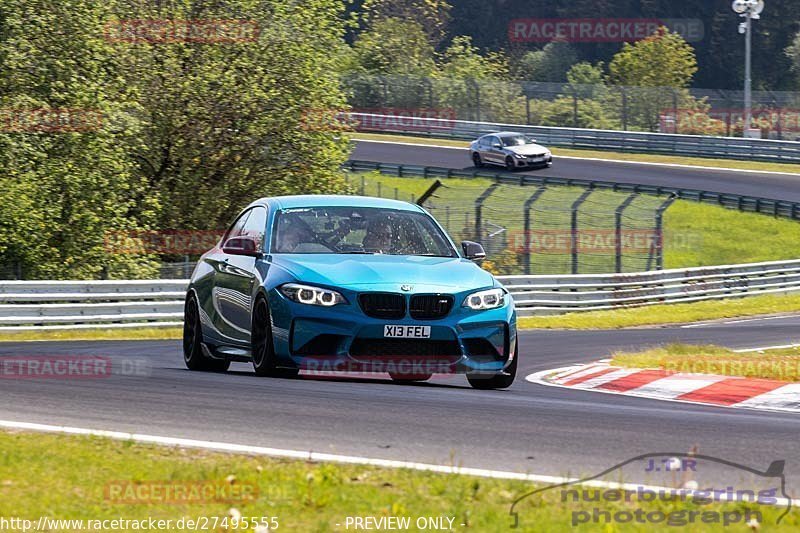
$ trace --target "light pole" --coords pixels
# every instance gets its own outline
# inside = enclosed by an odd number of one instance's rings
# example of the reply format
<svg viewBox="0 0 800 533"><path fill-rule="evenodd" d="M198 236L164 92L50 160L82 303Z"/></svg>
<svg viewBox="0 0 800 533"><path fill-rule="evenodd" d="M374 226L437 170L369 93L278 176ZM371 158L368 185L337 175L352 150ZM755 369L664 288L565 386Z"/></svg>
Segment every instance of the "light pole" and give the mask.
<svg viewBox="0 0 800 533"><path fill-rule="evenodd" d="M745 21L739 24L739 34L745 34L745 72L744 95L744 113L743 136L748 137L756 136L760 137L760 129L757 135L751 127L752 119L751 69L751 46L752 20L759 19L760 15L764 8L764 0L734 0L732 4L732 10L745 19Z"/></svg>

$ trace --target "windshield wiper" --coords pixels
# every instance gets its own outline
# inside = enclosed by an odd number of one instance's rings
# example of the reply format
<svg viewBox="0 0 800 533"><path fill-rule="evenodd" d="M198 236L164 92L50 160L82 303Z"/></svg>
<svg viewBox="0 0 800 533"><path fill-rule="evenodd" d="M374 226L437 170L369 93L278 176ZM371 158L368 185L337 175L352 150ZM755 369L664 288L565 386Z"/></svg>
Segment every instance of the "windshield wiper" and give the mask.
<svg viewBox="0 0 800 533"><path fill-rule="evenodd" d="M375 252L359 250L354 250L350 251L342 251L337 253L346 254L351 254L370 255L382 255L382 253L380 252Z"/></svg>

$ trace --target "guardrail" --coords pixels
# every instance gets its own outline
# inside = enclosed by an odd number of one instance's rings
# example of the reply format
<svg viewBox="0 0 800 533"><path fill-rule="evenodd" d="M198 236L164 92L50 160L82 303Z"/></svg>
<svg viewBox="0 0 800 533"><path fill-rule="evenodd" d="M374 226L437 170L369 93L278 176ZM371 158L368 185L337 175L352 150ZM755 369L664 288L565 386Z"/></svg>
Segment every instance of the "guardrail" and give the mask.
<svg viewBox="0 0 800 533"><path fill-rule="evenodd" d="M800 260L793 260L733 265L715 266L621 274L497 276L513 296L519 316L530 316L645 306L657 304L702 301L762 294L785 293L800 290ZM60 329L182 326L183 300L188 280L141 280L135 281L13 281L0 283L0 330L11 331L34 329Z"/></svg>
<svg viewBox="0 0 800 533"><path fill-rule="evenodd" d="M124 281L0 281L0 330L13 331L36 329L76 329L102 327L165 327L182 325L185 291L189 280L132 280Z"/></svg>
<svg viewBox="0 0 800 533"><path fill-rule="evenodd" d="M800 220L800 203L788 201L700 190L642 184L615 182L599 180L550 177L499 171L451 169L447 168L356 160L347 160L342 167L352 171L377 171L389 175L417 177L474 178L490 179L500 183L515 185L552 185L581 187L598 190L611 190L621 192L672 196L677 199L689 200L718 205L742 211L747 211Z"/></svg>
<svg viewBox="0 0 800 533"><path fill-rule="evenodd" d="M740 297L758 294L783 293L800 290L800 260L714 266L620 274L502 276L497 277L512 294L520 316L527 316L582 311L602 310L670 303L690 302Z"/></svg>
<svg viewBox="0 0 800 533"><path fill-rule="evenodd" d="M606 130L569 128L481 122L359 113L347 113L347 118L361 131L371 131L390 134L406 134L420 136L472 140L483 134L501 131L516 131L536 138L537 142L549 146L628 152L647 153L729 159L735 159L793 163L800 162L800 142L760 139ZM360 123L379 126L358 127Z"/></svg>

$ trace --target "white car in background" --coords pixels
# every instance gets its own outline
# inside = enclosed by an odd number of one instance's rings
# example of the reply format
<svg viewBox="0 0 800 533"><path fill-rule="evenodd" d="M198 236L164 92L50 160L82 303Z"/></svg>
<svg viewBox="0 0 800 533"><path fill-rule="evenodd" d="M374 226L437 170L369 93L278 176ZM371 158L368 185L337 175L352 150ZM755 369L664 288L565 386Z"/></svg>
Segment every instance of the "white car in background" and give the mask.
<svg viewBox="0 0 800 533"><path fill-rule="evenodd" d="M521 168L544 168L552 165L552 153L546 148L536 143L535 139L531 139L523 134L512 132L501 132L483 135L470 144L470 155L474 165L480 167L489 164L502 166L511 171Z"/></svg>

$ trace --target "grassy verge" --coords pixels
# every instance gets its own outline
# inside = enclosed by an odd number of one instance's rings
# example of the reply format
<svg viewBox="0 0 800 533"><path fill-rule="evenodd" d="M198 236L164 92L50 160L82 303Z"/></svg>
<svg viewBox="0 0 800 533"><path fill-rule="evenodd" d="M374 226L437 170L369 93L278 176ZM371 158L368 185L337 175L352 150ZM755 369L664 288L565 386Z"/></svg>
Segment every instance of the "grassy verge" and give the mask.
<svg viewBox="0 0 800 533"><path fill-rule="evenodd" d="M591 150L573 149L553 147L552 151L555 157L562 156L580 157L590 159L610 159L621 161L643 162L713 167L718 168L728 168L745 170L800 173L800 168L797 164L775 163L736 160L649 154L644 154ZM469 143L465 141L417 137L413 136L359 133L351 136L352 140L379 140L410 143L424 145L453 146L466 149Z"/></svg>
<svg viewBox="0 0 800 533"><path fill-rule="evenodd" d="M182 329L178 327L144 328L121 328L70 330L34 330L14 332L0 332L0 342L43 341L69 341L92 340L155 340L178 339L182 338Z"/></svg>
<svg viewBox="0 0 800 533"><path fill-rule="evenodd" d="M208 527L205 531L226 531L220 524L226 516L275 517L279 531L346 531L346 517L439 517L452 518L454 531L501 531L510 527L509 509L513 501L534 488L529 483L374 467L305 462L167 448L99 438L0 431L0 517L18 517L36 521L39 516L77 520L140 519L173 520L170 531L191 530L177 526L178 519L206 517L210 525L217 519L217 527ZM549 491L518 506L521 531L569 531L572 513L578 504L562 502L558 491ZM612 512L636 510L669 512L759 510L763 523L772 526L784 509L752 504L717 504L658 500L650 503L609 502L580 504L585 508L601 507ZM170 486L227 486L205 501L188 501L184 498L164 498ZM669 531L717 531L720 525L696 523L687 528L660 526ZM776 530L795 530L799 522L797 513L789 514ZM229 522L227 531L252 531L254 527L235 527ZM50 530L77 531L77 527L64 525ZM609 531L630 530L625 526L611 524ZM584 526L587 531L597 530L597 524ZM139 489L130 488L132 483L139 483ZM653 530L640 525L636 530Z"/></svg>
<svg viewBox="0 0 800 533"><path fill-rule="evenodd" d="M737 353L728 348L712 345L692 345L676 343L635 353L614 353L611 364L624 367L637 368L663 369L671 371L771 379L792 382L800 382L800 348L777 349L755 352Z"/></svg>
<svg viewBox="0 0 800 533"><path fill-rule="evenodd" d="M708 301L682 304L668 304L626 309L577 313L569 313L561 315L534 317L526 317L518 319L520 328L531 329L535 328L554 329L560 328L579 329L612 329L630 327L686 323L709 320L800 311L800 293L787 295L764 295L725 300Z"/></svg>

